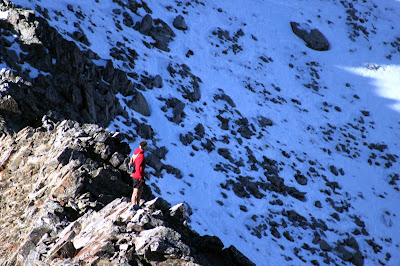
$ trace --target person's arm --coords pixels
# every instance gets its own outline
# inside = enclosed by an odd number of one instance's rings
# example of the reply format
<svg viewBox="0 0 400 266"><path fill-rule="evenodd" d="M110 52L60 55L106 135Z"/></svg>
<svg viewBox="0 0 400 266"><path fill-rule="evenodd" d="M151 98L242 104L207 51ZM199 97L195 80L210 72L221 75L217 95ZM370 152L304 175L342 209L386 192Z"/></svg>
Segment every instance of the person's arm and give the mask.
<svg viewBox="0 0 400 266"><path fill-rule="evenodd" d="M136 154L137 155L133 154L130 159L129 165L130 163L133 167L134 163L134 162L136 158L138 155Z"/></svg>

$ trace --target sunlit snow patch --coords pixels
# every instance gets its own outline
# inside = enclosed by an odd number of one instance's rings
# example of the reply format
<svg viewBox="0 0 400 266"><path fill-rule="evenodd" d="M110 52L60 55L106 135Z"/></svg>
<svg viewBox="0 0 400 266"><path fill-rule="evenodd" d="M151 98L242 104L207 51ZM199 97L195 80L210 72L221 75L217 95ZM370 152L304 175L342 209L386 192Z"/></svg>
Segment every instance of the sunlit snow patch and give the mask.
<svg viewBox="0 0 400 266"><path fill-rule="evenodd" d="M345 68L349 71L355 73L364 77L373 78L372 84L376 87L376 92L378 96L396 101L397 102L389 106L400 113L400 65L377 65L369 64L364 67L354 68Z"/></svg>
<svg viewBox="0 0 400 266"><path fill-rule="evenodd" d="M7 11L0 11L0 20L6 20L8 18L9 12Z"/></svg>

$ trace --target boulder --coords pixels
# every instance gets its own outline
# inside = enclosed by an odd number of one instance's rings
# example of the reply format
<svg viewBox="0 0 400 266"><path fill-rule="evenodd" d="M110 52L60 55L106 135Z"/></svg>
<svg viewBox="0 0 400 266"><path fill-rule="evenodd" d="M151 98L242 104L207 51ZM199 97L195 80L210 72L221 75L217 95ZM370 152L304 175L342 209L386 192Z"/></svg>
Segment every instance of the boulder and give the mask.
<svg viewBox="0 0 400 266"><path fill-rule="evenodd" d="M152 15L146 14L143 18L141 22L140 23L139 32L145 35L149 35L151 28L152 30L153 24L153 20L151 16Z"/></svg>
<svg viewBox="0 0 400 266"><path fill-rule="evenodd" d="M169 209L170 213L170 215L174 220L178 222L182 222L186 220L186 211L185 207L183 203L181 203L174 206Z"/></svg>
<svg viewBox="0 0 400 266"><path fill-rule="evenodd" d="M153 83L154 87L157 88L162 88L163 86L163 81L161 76L160 75L156 75L154 78Z"/></svg>
<svg viewBox="0 0 400 266"><path fill-rule="evenodd" d="M181 101L178 99L173 97L173 98L168 99L166 103L168 108L173 108L173 117L168 119L171 119L169 120L177 124L179 124L182 120L184 116L184 112L185 104Z"/></svg>
<svg viewBox="0 0 400 266"><path fill-rule="evenodd" d="M187 30L188 28L185 21L184 17L182 15L178 15L174 20L173 22L173 26L178 29L181 30Z"/></svg>
<svg viewBox="0 0 400 266"><path fill-rule="evenodd" d="M332 247L327 243L328 242L324 240L320 240L319 243L321 250L326 251L331 251L332 249Z"/></svg>
<svg viewBox="0 0 400 266"><path fill-rule="evenodd" d="M259 125L262 127L271 126L273 125L273 121L272 120L267 118L263 116L260 116L258 119Z"/></svg>
<svg viewBox="0 0 400 266"><path fill-rule="evenodd" d="M136 91L132 99L127 103L128 107L144 116L151 116L150 109L146 100L142 93L138 91Z"/></svg>
<svg viewBox="0 0 400 266"><path fill-rule="evenodd" d="M167 258L181 259L189 261L194 259L189 257L190 253L190 248L180 240L181 235L175 231L169 228L162 226L160 226L153 229L142 231L134 240L136 254L144 256L147 260L154 261L163 261Z"/></svg>
<svg viewBox="0 0 400 266"><path fill-rule="evenodd" d="M307 47L319 51L324 51L329 50L330 46L329 42L323 34L317 29L313 29L309 24L305 23L300 24L296 22L291 22L291 27L293 32L306 43Z"/></svg>

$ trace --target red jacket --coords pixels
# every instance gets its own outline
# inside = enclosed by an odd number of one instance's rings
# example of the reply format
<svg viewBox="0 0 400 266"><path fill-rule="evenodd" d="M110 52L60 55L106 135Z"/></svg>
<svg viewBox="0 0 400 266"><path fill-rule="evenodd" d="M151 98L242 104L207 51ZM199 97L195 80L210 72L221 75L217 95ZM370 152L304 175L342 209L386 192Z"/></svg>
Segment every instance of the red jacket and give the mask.
<svg viewBox="0 0 400 266"><path fill-rule="evenodd" d="M135 168L136 169L135 173L132 173L132 177L140 180L142 179L145 173L144 171L146 166L145 160L143 155L144 151L138 148L134 150L134 155L138 154L134 162Z"/></svg>

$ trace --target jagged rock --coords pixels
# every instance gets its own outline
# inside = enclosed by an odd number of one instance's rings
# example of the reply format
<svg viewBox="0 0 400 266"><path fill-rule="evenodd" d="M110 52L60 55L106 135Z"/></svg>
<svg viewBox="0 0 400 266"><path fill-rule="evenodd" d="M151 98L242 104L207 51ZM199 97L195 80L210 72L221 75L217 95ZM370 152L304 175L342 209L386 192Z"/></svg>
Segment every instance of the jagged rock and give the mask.
<svg viewBox="0 0 400 266"><path fill-rule="evenodd" d="M173 108L173 117L168 119L177 124L179 124L184 116L184 112L185 104L178 99L176 98L169 98L166 103L168 108Z"/></svg>
<svg viewBox="0 0 400 266"><path fill-rule="evenodd" d="M297 174L294 176L296 180L299 184L305 186L303 185L307 185L308 180L307 179L304 175L300 174Z"/></svg>
<svg viewBox="0 0 400 266"><path fill-rule="evenodd" d="M321 249L324 251L331 251L332 249L332 247L324 240L320 240L318 244L319 244Z"/></svg>
<svg viewBox="0 0 400 266"><path fill-rule="evenodd" d="M125 12L127 11L123 12L123 17L124 17L123 21L124 25L126 25L128 27L132 27L134 24L132 16L127 12Z"/></svg>
<svg viewBox="0 0 400 266"><path fill-rule="evenodd" d="M151 16L152 15L146 14L143 18L141 22L140 23L139 32L145 35L149 35L151 28L152 30L153 24L153 20Z"/></svg>
<svg viewBox="0 0 400 266"><path fill-rule="evenodd" d="M182 144L186 146L190 144L194 141L195 137L194 137L192 132L188 132L190 133L184 135L180 134L179 138L182 143Z"/></svg>
<svg viewBox="0 0 400 266"><path fill-rule="evenodd" d="M222 115L218 115L216 116L217 118L221 123L221 129L225 130L229 130L229 122L230 120L221 116Z"/></svg>
<svg viewBox="0 0 400 266"><path fill-rule="evenodd" d="M145 203L145 205L149 210L153 211L160 210L164 212L168 212L171 207L169 203L163 199L158 197L154 199Z"/></svg>
<svg viewBox="0 0 400 266"><path fill-rule="evenodd" d="M179 222L182 222L186 220L186 211L185 207L183 203L181 203L174 206L169 209L170 211L170 216L175 220Z"/></svg>
<svg viewBox="0 0 400 266"><path fill-rule="evenodd" d="M143 123L141 123L137 126L136 130L138 135L142 137L144 139L152 139L154 135L154 132L151 126Z"/></svg>
<svg viewBox="0 0 400 266"><path fill-rule="evenodd" d="M163 86L163 81L161 76L160 75L156 75L153 81L154 87L158 88L162 88Z"/></svg>
<svg viewBox="0 0 400 266"><path fill-rule="evenodd" d="M31 189L19 195L19 203L28 206L30 202L37 211L32 214L29 220L33 222L39 217L51 223L57 214L68 219L76 219L82 212L101 206L97 204L92 205L89 200L105 204L109 203L113 197L124 195L129 196L132 190L126 182L129 178L128 173L122 173L114 169L113 164L115 158L121 158L120 154L103 160L99 150L94 147L102 141L106 148L110 150L110 154L124 153L129 156L129 147L114 138L109 133L97 126L80 127L80 125L71 121L57 122L51 130L27 128L19 132L14 138L10 136L2 140L1 146L2 162L8 169L12 170L15 176L21 176L14 181L21 185L31 183ZM34 244L44 234L54 232L55 230L41 230L48 227L36 227L30 234ZM90 195L86 203L80 198L80 193L86 193L88 191ZM5 239L9 239L10 246L18 244L9 236ZM19 244L26 250L31 245L27 242ZM12 186L4 184L4 190L13 189ZM10 208L7 215L16 215ZM14 143L16 137L19 141L11 146L10 143ZM48 202L46 197L51 197L53 201ZM54 201L59 203L55 205L50 203ZM23 173L30 173L28 178ZM78 206L72 202L80 202ZM26 232L20 232L22 236ZM13 207L18 208L19 204ZM27 214L31 213L26 209ZM105 136L100 139L100 135ZM9 245L4 245L5 249Z"/></svg>
<svg viewBox="0 0 400 266"><path fill-rule="evenodd" d="M180 87L181 87L180 91L183 92L182 97L192 102L200 101L201 95L200 87L199 83L202 83L201 79L198 77L192 74L190 68L185 64L174 64L170 63L167 68L167 69L172 77L175 77L176 75L180 75L183 80L187 80L187 82L183 83L184 82L180 81L181 85ZM192 86L187 85L188 83Z"/></svg>
<svg viewBox="0 0 400 266"><path fill-rule="evenodd" d="M205 135L205 130L204 126L200 123L196 125L195 130L195 134L201 138L203 138Z"/></svg>
<svg viewBox="0 0 400 266"><path fill-rule="evenodd" d="M209 152L213 151L215 148L215 146L211 140L207 138L208 139L204 140L206 141L201 143L202 147L206 149Z"/></svg>
<svg viewBox="0 0 400 266"><path fill-rule="evenodd" d="M75 31L71 34L69 34L73 39L86 45L86 46L90 46L91 45L86 35L80 30L79 31Z"/></svg>
<svg viewBox="0 0 400 266"><path fill-rule="evenodd" d="M218 154L222 156L224 158L230 161L231 162L233 162L234 161L232 157L231 158L231 153L229 149L225 148L219 148L218 150Z"/></svg>
<svg viewBox="0 0 400 266"><path fill-rule="evenodd" d="M168 43L174 39L175 35L174 31L168 26L169 25L160 19L155 19L154 21L150 14L146 14L143 18L141 22L136 24L134 28L144 35L151 36L156 42L151 44L158 49L169 52Z"/></svg>
<svg viewBox="0 0 400 266"><path fill-rule="evenodd" d="M279 232L276 227L271 227L270 231L271 229L271 233L274 237L278 238L281 238L281 234Z"/></svg>
<svg viewBox="0 0 400 266"><path fill-rule="evenodd" d="M3 113L8 113L13 114L13 113L17 114L21 114L21 112L18 106L18 103L9 95L4 95L0 100L0 112Z"/></svg>
<svg viewBox="0 0 400 266"><path fill-rule="evenodd" d="M147 102L145 98L141 92L137 91L136 92L132 99L127 103L128 107L141 114L145 116L149 116L151 115L149 107Z"/></svg>
<svg viewBox="0 0 400 266"><path fill-rule="evenodd" d="M292 242L294 242L294 239L293 238L288 231L284 231L284 233L283 234L286 239Z"/></svg>
<svg viewBox="0 0 400 266"><path fill-rule="evenodd" d="M233 265L254 266L256 265L252 262L239 251L232 245L225 251L225 250L221 253L228 253L231 258L232 258L232 262L226 261L227 265Z"/></svg>
<svg viewBox="0 0 400 266"><path fill-rule="evenodd" d="M233 39L230 36L229 31L220 29L219 27L217 32L214 31L213 33L214 35L217 34L219 39L223 40L227 40L231 41Z"/></svg>
<svg viewBox="0 0 400 266"><path fill-rule="evenodd" d="M178 29L181 30L187 30L187 28L188 28L184 18L182 15L178 15L174 20L173 22L173 26Z"/></svg>
<svg viewBox="0 0 400 266"><path fill-rule="evenodd" d="M274 191L278 192L282 192L284 188L284 180L281 178L277 176L268 176L267 179L271 182L272 188Z"/></svg>
<svg viewBox="0 0 400 266"><path fill-rule="evenodd" d="M337 169L334 165L331 165L330 168L331 172L336 176L338 176L339 173Z"/></svg>
<svg viewBox="0 0 400 266"><path fill-rule="evenodd" d="M333 253L340 257L342 260L346 261L350 261L352 259L353 255L354 254L347 249L341 245L337 245L333 250Z"/></svg>
<svg viewBox="0 0 400 266"><path fill-rule="evenodd" d="M235 122L239 127L239 129L237 130L241 135L243 138L250 139L254 134L255 133L251 130L253 129L254 131L254 126L249 124L248 120L247 118L243 118L235 121Z"/></svg>
<svg viewBox="0 0 400 266"><path fill-rule="evenodd" d="M150 35L156 42L154 46L164 51L169 52L168 43L174 39L172 38L176 36L174 32L169 25L162 20L161 19L157 19L153 21L155 26L153 29L150 33Z"/></svg>
<svg viewBox="0 0 400 266"><path fill-rule="evenodd" d="M181 235L172 229L161 226L153 229L142 231L135 239L135 250L138 255L143 255L147 260L154 261L162 261L167 258L182 259L188 261L193 261L193 258L190 257L190 248L180 240Z"/></svg>
<svg viewBox="0 0 400 266"><path fill-rule="evenodd" d="M215 100L223 100L227 102L231 107L236 107L236 105L231 98L231 97L226 94L225 93L222 89L217 89L221 92L220 94L216 94L214 97Z"/></svg>
<svg viewBox="0 0 400 266"><path fill-rule="evenodd" d="M98 211L89 211L58 231L55 227L41 226L35 227L13 257L6 262L13 264L28 264L34 262L38 264L54 264L65 263L69 264L92 263L98 265L112 262L118 264L122 262L135 261L139 264L167 262L173 265L179 265L183 263L187 265L252 265L250 261L232 246L228 249L224 249L220 238L207 236L201 237L180 223L185 219L185 209L181 203L169 209L169 203L159 197L146 203L141 207L134 209L127 198L117 198ZM47 221L47 216L39 215L37 221ZM168 215L162 215L163 211ZM167 227L168 223L173 227ZM167 223L165 219L170 219Z"/></svg>
<svg viewBox="0 0 400 266"><path fill-rule="evenodd" d="M260 115L258 122L259 120L259 123L261 127L272 126L273 124L272 120L269 119L265 117L261 116Z"/></svg>
<svg viewBox="0 0 400 266"><path fill-rule="evenodd" d="M151 167L156 170L156 174L159 174L163 168L164 166L164 164L163 164L158 156L154 155L154 153L150 152L146 157L146 163Z"/></svg>
<svg viewBox="0 0 400 266"><path fill-rule="evenodd" d="M200 100L201 99L201 95L199 83L199 79L196 77L194 77L191 83L193 87L193 92L191 92L188 90L185 92L188 94L184 95L183 96L183 97L188 99L192 102L195 102Z"/></svg>
<svg viewBox="0 0 400 266"><path fill-rule="evenodd" d="M368 145L368 148L372 149L370 150L374 149L379 151L382 152L386 149L387 149L388 146L385 144L378 144L372 143Z"/></svg>
<svg viewBox="0 0 400 266"><path fill-rule="evenodd" d="M316 29L312 29L309 24L305 23L300 24L296 22L290 22L292 29L295 34L306 42L307 47L319 51L324 51L329 50L330 45L328 41L325 37L320 31Z"/></svg>
<svg viewBox="0 0 400 266"><path fill-rule="evenodd" d="M302 192L298 191L295 187L286 187L285 190L288 194L297 199L304 202L307 200L305 196L306 194L306 192Z"/></svg>
<svg viewBox="0 0 400 266"><path fill-rule="evenodd" d="M227 182L227 186L228 185L232 184L232 188L236 196L238 196L240 198L250 198L250 194L245 190L245 186L242 185L242 183L233 182L232 180L228 180Z"/></svg>

